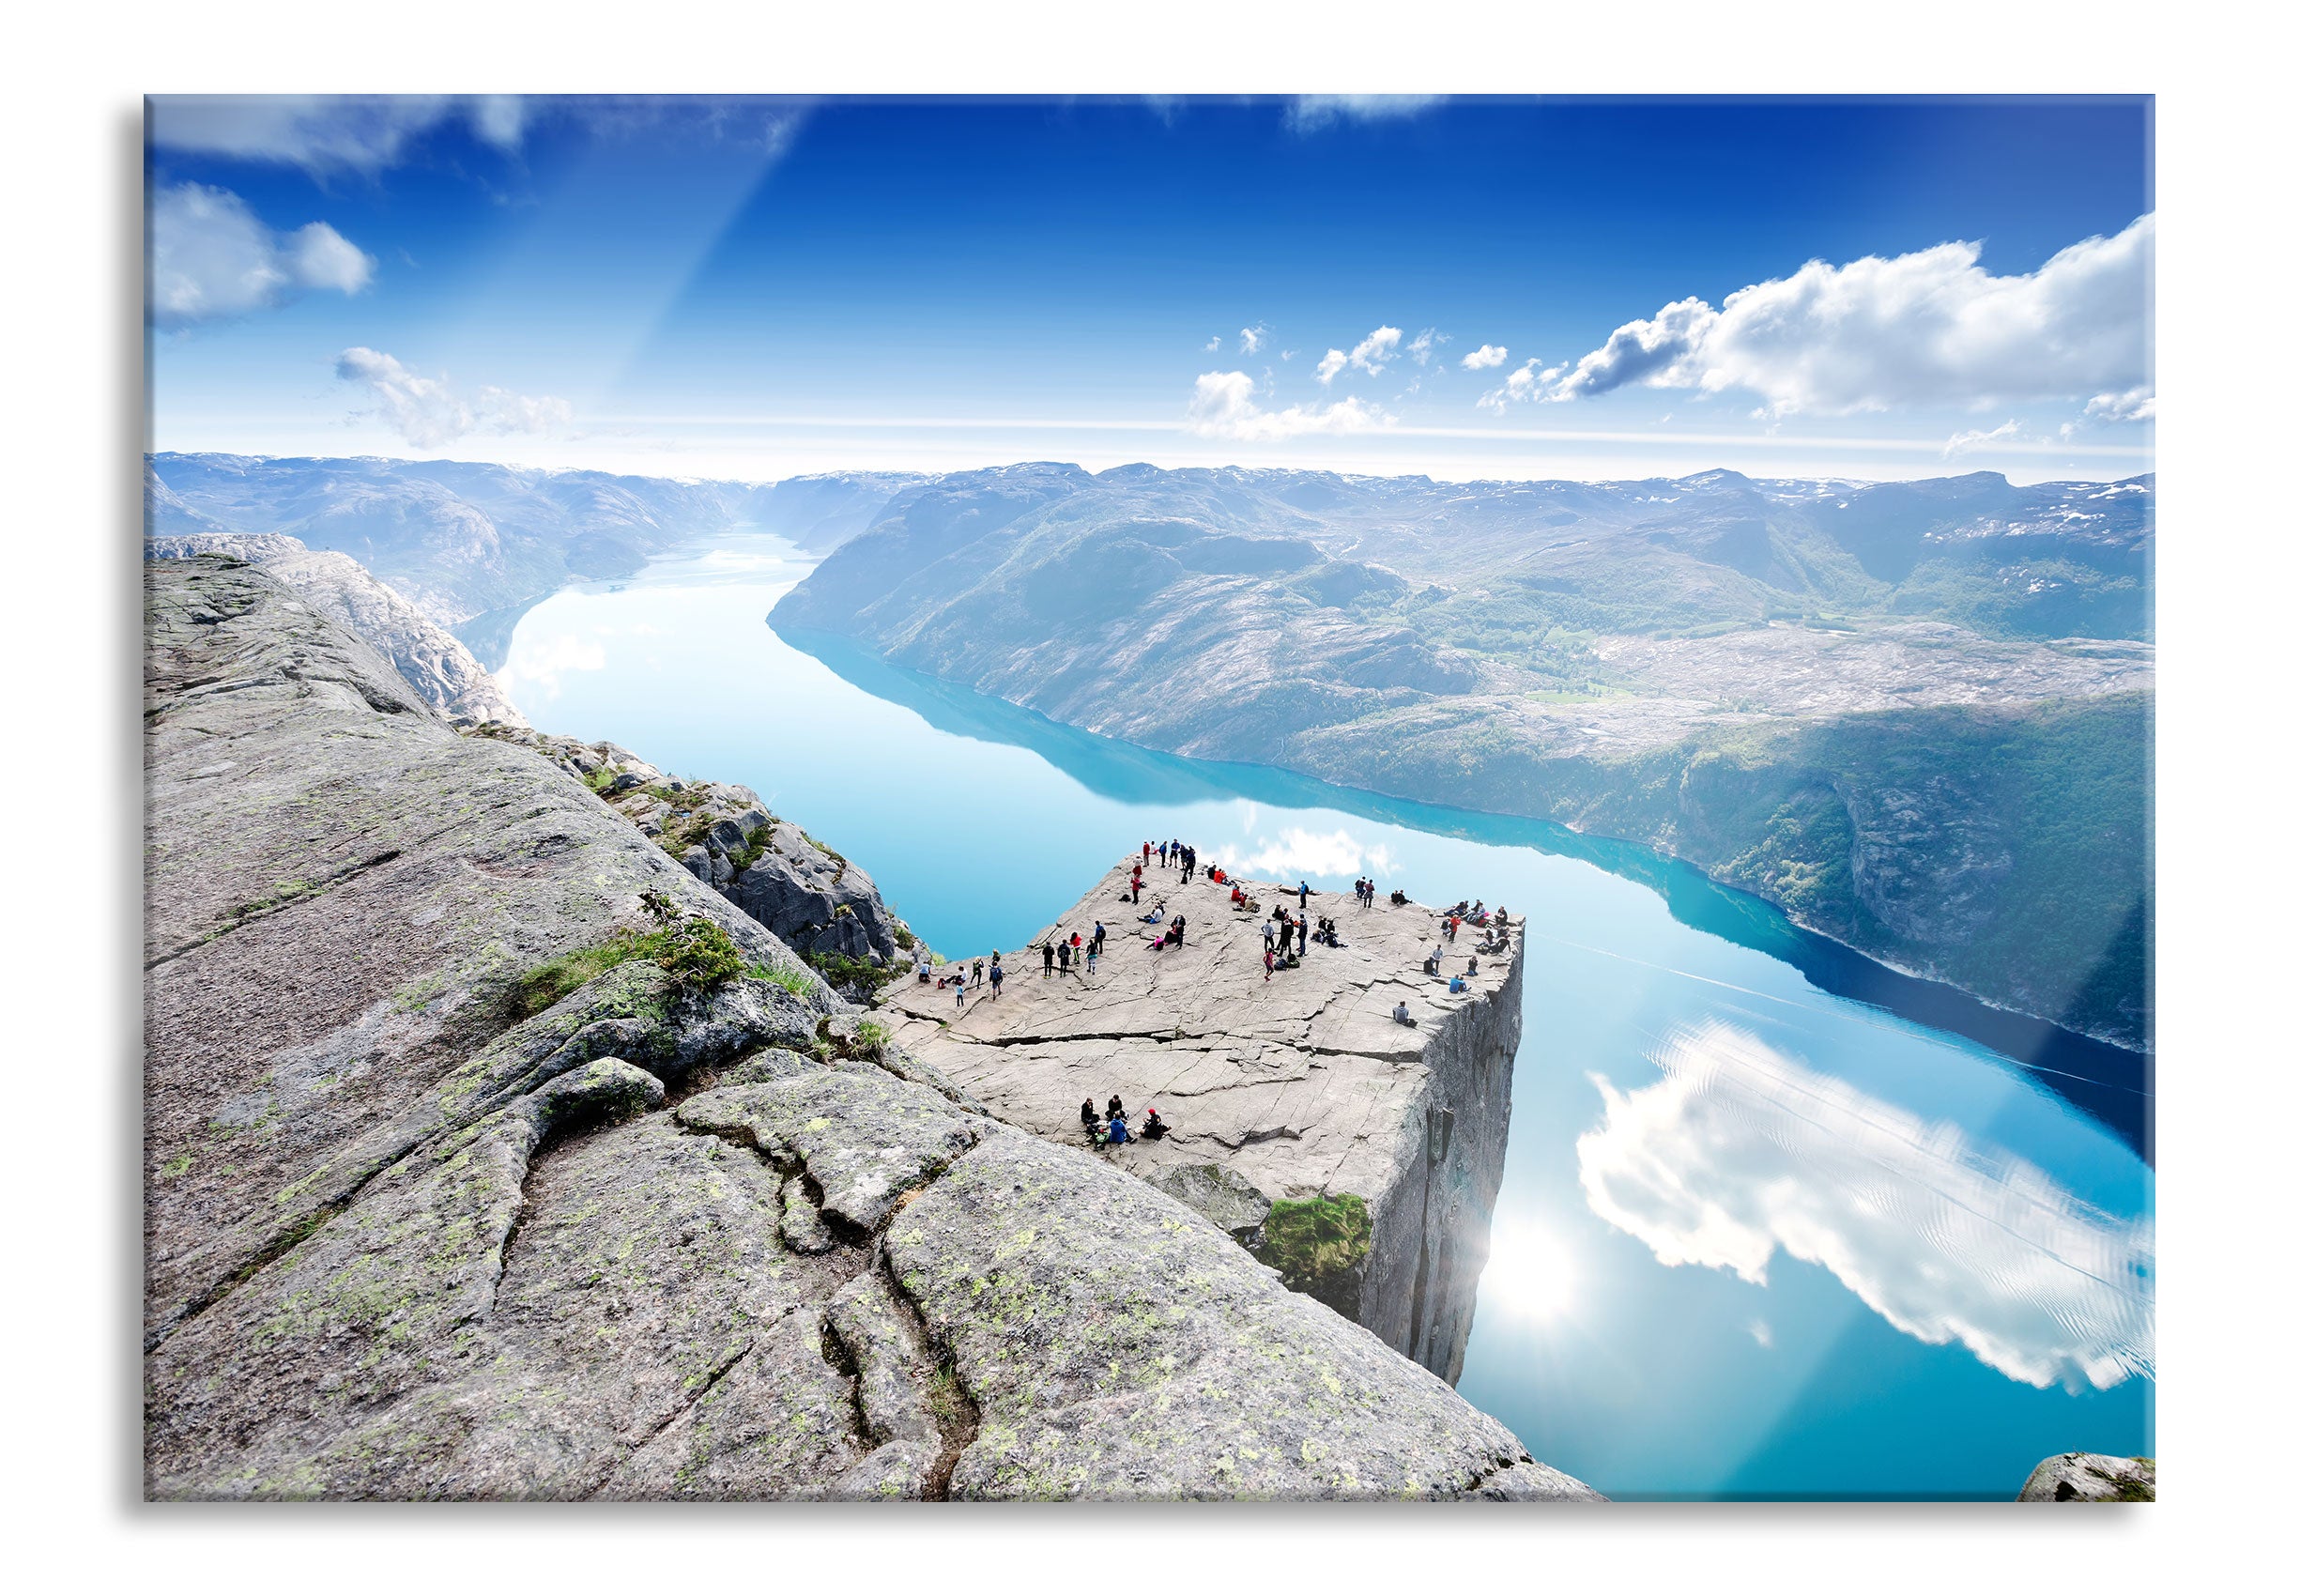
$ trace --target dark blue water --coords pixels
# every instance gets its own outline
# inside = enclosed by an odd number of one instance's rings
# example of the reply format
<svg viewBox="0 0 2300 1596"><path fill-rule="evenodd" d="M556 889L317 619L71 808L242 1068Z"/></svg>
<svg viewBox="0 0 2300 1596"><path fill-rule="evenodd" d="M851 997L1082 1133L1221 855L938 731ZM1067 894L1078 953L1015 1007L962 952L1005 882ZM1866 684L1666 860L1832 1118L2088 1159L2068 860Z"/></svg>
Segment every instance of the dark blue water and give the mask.
<svg viewBox="0 0 2300 1596"><path fill-rule="evenodd" d="M563 591L521 619L505 680L522 712L547 729L619 742L671 771L739 782L865 866L923 936L951 954L1021 942L1144 836L1182 836L1238 870L1337 888L1363 871L1426 902L1473 896L1530 915L1526 1014L1508 1166L1461 1390L1514 1427L1538 1455L1617 1496L2008 1496L2041 1457L2069 1449L2153 1455L2154 1245L2146 1062L1883 970L1679 865L1542 823L1372 797L1265 769L1178 760L1104 740L882 664L836 639L773 633L765 612L807 568L777 539L735 538L620 584Z"/></svg>

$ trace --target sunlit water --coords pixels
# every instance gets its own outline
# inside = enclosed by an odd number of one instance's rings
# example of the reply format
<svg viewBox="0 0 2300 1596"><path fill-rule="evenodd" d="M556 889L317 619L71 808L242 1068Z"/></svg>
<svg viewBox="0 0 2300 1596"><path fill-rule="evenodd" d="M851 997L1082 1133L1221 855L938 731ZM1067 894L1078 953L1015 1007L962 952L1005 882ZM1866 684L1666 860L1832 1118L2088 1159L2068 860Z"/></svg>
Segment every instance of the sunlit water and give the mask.
<svg viewBox="0 0 2300 1596"><path fill-rule="evenodd" d="M541 728L624 744L667 770L751 785L772 807L851 855L933 946L952 954L1017 945L1144 837L1181 836L1238 870L1337 889L1363 871L1426 902L1478 896L1532 917L1508 1166L1461 1391L1512 1426L1539 1456L1614 1496L2008 1496L2049 1452L2153 1453L2154 1210L2139 1062L1894 976L1653 855L1545 825L1347 792L1265 769L1171 759L1073 731L991 699L889 668L831 638L777 637L766 611L808 567L777 539L738 536L617 584L562 591L520 620L503 677L515 703Z"/></svg>

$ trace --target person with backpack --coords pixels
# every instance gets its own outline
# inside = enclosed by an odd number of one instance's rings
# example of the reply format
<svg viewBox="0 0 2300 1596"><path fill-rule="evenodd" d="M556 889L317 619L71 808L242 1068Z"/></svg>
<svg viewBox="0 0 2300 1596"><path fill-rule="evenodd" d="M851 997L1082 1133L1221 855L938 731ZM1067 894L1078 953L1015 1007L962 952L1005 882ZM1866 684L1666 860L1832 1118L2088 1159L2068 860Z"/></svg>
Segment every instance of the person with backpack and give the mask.
<svg viewBox="0 0 2300 1596"><path fill-rule="evenodd" d="M989 970L989 979L993 999L998 998L1002 990L1004 974L998 955L994 951Z"/></svg>

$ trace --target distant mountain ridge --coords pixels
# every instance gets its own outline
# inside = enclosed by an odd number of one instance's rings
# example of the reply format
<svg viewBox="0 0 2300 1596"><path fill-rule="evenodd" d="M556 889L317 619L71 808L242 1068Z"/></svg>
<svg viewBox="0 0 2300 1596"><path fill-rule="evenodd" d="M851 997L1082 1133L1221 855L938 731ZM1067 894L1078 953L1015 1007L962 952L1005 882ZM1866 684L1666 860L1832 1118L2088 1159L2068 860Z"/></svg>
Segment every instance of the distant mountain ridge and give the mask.
<svg viewBox="0 0 2300 1596"><path fill-rule="evenodd" d="M1663 847L1873 955L2095 1036L2143 1047L2149 1035L2147 762L2153 699L2154 479L2014 485L1994 472L1889 484L1753 479L1725 470L1635 483L1458 483L1280 470L1029 464L943 477L901 493L775 606L777 628L843 635L906 667L995 695L1072 725L1172 752L1278 765L1394 795L1555 819Z"/></svg>
<svg viewBox="0 0 2300 1596"><path fill-rule="evenodd" d="M769 483L640 477L580 470L544 470L476 463L366 458L270 458L226 454L161 453L147 458L146 535L238 533L291 535L311 550L346 554L460 637L489 668L498 668L518 612L570 582L629 575L656 556L692 540L743 528L778 533L809 549L825 551L864 525L896 494L924 479L903 473L832 473Z"/></svg>
<svg viewBox="0 0 2300 1596"><path fill-rule="evenodd" d="M1173 752L1283 766L1365 790L1553 819L1669 851L1876 957L2097 1036L2145 1048L2151 1036L2149 752L2153 726L2154 477L2015 485L1993 472L1899 483L1753 478L1724 469L1638 482L1440 482L1300 470L1028 463L944 474L837 472L759 485L453 463L159 454L149 460L147 531L160 536L283 535L358 561L496 668L520 613L569 581L620 577L686 542L748 527L830 554L774 611L778 628L842 635L890 660L1090 730Z"/></svg>

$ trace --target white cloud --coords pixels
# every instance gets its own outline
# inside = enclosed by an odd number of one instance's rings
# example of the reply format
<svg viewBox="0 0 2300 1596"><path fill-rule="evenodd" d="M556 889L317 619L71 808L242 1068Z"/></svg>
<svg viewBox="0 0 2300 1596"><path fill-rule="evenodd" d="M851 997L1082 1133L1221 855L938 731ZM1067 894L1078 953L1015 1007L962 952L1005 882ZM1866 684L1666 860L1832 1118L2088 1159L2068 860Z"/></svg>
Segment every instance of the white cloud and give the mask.
<svg viewBox="0 0 2300 1596"><path fill-rule="evenodd" d="M1254 402L1256 384L1247 373L1234 372L1204 373L1198 377L1186 415L1186 426L1201 436L1247 441L1266 441L1317 434L1338 435L1364 432L1390 424L1392 417L1355 397L1323 407L1293 407L1275 411L1263 408Z"/></svg>
<svg viewBox="0 0 2300 1596"><path fill-rule="evenodd" d="M1216 352L1219 350L1222 341L1220 335L1214 335L1203 347L1204 352Z"/></svg>
<svg viewBox="0 0 2300 1596"><path fill-rule="evenodd" d="M1405 347L1405 351L1419 364L1427 366L1434 345L1451 341L1449 336L1437 332L1434 329L1425 328Z"/></svg>
<svg viewBox="0 0 2300 1596"><path fill-rule="evenodd" d="M275 95L161 95L150 100L147 132L158 148L298 166L317 173L348 169L372 173L397 162L411 141L454 117L466 118L478 135L499 147L515 148L526 118L516 97Z"/></svg>
<svg viewBox="0 0 2300 1596"><path fill-rule="evenodd" d="M1396 357L1403 335L1399 328L1384 326L1376 329L1346 353L1330 347L1316 368L1319 381L1329 384L1344 368L1353 368L1376 376Z"/></svg>
<svg viewBox="0 0 2300 1596"><path fill-rule="evenodd" d="M2030 437L2022 422L2016 419L2007 421L1993 429L1984 430L1975 429L1961 431L1952 436L1942 447L1943 459L1954 459L1970 451L1992 443L2024 441Z"/></svg>
<svg viewBox="0 0 2300 1596"><path fill-rule="evenodd" d="M1266 334L1266 327L1258 323L1254 327L1241 330L1238 335L1243 353L1250 356L1260 351Z"/></svg>
<svg viewBox="0 0 2300 1596"><path fill-rule="evenodd" d="M1674 1034L1656 1051L1662 1081L1625 1094L1598 1078L1606 1117L1577 1142L1580 1183L1595 1214L1646 1244L1663 1265L1723 1268L1761 1286L1775 1251L1824 1267L1894 1327L1930 1345L1959 1342L1989 1367L2031 1386L2107 1389L2154 1369L2154 1234L2148 1219L2121 1219L2084 1203L2032 1165L1811 1069L1733 1026L1712 1021Z"/></svg>
<svg viewBox="0 0 2300 1596"><path fill-rule="evenodd" d="M186 183L157 191L150 203L150 315L156 326L179 327L205 320L239 315L282 304L302 291L321 289L355 295L371 282L376 262L326 223L314 222L285 236L272 232L235 192L196 183Z"/></svg>
<svg viewBox="0 0 2300 1596"><path fill-rule="evenodd" d="M1914 404L1972 405L2096 395L2103 414L2153 411L2149 315L2154 226L2152 213L2112 238L2091 238L2064 249L2030 275L1996 276L1980 267L1980 245L1957 240L1893 258L1868 257L1839 267L1816 259L1789 277L1751 285L1727 296L1721 310L1689 298L1616 330L1603 345L1543 382L1543 399L1591 397L1631 384L1716 391L1740 388L1761 395L1771 413L1845 414Z"/></svg>
<svg viewBox="0 0 2300 1596"><path fill-rule="evenodd" d="M2084 413L2088 418L2118 422L2154 420L2156 400L2152 384L2140 384L2120 392L2105 392L2094 395L2087 403Z"/></svg>
<svg viewBox="0 0 2300 1596"><path fill-rule="evenodd" d="M560 398L524 396L492 385L481 388L476 400L468 401L458 394L445 376L430 377L415 373L389 354L360 345L344 350L335 362L336 376L367 389L376 402L376 413L413 446L435 447L474 433L497 435L558 433L573 422L572 406Z"/></svg>
<svg viewBox="0 0 2300 1596"><path fill-rule="evenodd" d="M1554 368L1547 374L1542 373L1537 356L1528 359L1521 367L1508 375L1502 386L1480 396L1477 403L1481 407L1501 415L1510 403L1522 403L1535 396L1538 387L1547 378L1555 378L1559 368ZM1506 360L1506 351L1497 350L1496 354ZM1466 357L1463 362L1466 367L1470 362Z"/></svg>
<svg viewBox="0 0 2300 1596"><path fill-rule="evenodd" d="M1371 122L1407 119L1442 103L1447 97L1442 95L1305 95L1295 97L1287 115L1287 124L1296 131L1311 131L1344 121Z"/></svg>
<svg viewBox="0 0 2300 1596"><path fill-rule="evenodd" d="M1507 346L1481 345L1476 349L1463 356L1459 363L1465 370L1478 370L1497 367L1506 362L1508 356Z"/></svg>
<svg viewBox="0 0 2300 1596"><path fill-rule="evenodd" d="M1281 361L1290 361L1298 351L1292 349L1281 350L1280 356Z"/></svg>

